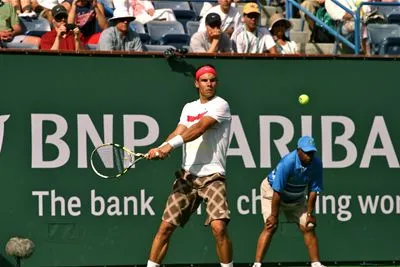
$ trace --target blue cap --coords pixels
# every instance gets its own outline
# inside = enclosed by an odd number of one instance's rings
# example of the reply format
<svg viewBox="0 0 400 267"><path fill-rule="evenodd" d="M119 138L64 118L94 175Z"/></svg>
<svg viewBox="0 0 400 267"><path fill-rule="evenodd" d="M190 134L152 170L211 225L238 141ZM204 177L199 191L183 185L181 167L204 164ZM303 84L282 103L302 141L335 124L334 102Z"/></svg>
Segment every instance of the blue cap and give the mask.
<svg viewBox="0 0 400 267"><path fill-rule="evenodd" d="M301 136L303 137L299 138L297 145L297 148L299 148L305 152L316 151L317 151L317 148L316 148L314 139L310 136Z"/></svg>

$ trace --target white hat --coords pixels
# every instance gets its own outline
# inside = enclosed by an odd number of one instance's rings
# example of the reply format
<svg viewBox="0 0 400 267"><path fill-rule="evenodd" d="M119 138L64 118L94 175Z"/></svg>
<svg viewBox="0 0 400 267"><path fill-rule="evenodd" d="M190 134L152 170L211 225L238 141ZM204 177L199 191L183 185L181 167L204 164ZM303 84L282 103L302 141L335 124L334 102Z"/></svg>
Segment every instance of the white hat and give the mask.
<svg viewBox="0 0 400 267"><path fill-rule="evenodd" d="M125 8L116 8L113 13L113 17L108 20L111 23L115 22L115 20L124 19L131 21L135 20L135 17L129 14L128 10Z"/></svg>

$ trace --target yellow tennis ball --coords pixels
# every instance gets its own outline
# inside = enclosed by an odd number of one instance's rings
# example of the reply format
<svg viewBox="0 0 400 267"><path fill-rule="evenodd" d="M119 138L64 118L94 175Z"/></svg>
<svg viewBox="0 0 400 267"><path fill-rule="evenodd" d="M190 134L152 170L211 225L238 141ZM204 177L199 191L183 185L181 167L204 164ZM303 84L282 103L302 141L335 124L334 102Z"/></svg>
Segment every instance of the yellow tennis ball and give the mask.
<svg viewBox="0 0 400 267"><path fill-rule="evenodd" d="M303 105L308 104L309 102L309 96L306 94L301 94L298 99L299 103Z"/></svg>

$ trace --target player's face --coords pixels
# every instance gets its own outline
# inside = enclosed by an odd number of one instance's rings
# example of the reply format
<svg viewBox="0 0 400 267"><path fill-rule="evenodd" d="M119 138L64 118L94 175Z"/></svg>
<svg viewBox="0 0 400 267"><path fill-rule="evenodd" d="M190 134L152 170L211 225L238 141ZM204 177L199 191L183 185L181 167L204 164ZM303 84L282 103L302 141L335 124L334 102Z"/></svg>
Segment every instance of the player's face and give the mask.
<svg viewBox="0 0 400 267"><path fill-rule="evenodd" d="M202 75L201 75L197 81L195 81L195 86L199 89L200 99L206 100L210 100L211 99L215 96L216 92L217 79L215 75L211 73L206 73Z"/></svg>
<svg viewBox="0 0 400 267"><path fill-rule="evenodd" d="M304 152L303 150L299 149L298 150L298 155L303 166L310 164L314 156L315 152L315 151Z"/></svg>

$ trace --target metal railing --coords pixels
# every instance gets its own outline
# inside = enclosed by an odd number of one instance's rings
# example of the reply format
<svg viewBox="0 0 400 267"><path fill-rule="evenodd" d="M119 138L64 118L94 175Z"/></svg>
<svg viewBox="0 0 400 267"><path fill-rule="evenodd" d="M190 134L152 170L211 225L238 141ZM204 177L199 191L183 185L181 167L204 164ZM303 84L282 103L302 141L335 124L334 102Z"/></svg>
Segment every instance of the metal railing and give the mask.
<svg viewBox="0 0 400 267"><path fill-rule="evenodd" d="M340 29L338 31L331 28L313 14L306 9L294 0L286 0L286 14L287 18L293 18L293 6L304 12L305 14L317 23L331 34L336 37L336 39L342 42L346 45L353 50L355 55L359 55L360 53L362 35L361 34L361 27L362 19L360 15L361 9L364 5L375 6L400 6L399 2L388 3L376 2L361 2L355 11L351 10L336 0L330 0L332 1L341 8L353 16L355 25L354 32L354 43L350 42L347 38L340 33Z"/></svg>

